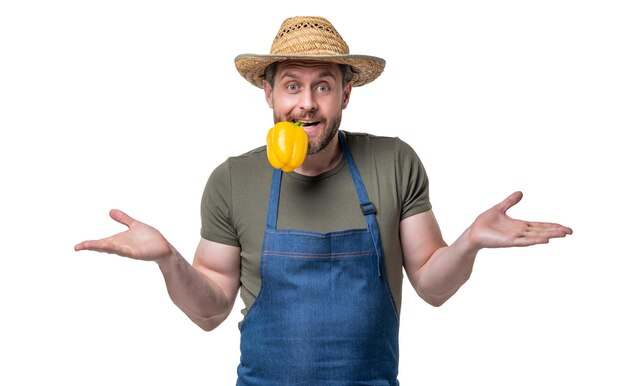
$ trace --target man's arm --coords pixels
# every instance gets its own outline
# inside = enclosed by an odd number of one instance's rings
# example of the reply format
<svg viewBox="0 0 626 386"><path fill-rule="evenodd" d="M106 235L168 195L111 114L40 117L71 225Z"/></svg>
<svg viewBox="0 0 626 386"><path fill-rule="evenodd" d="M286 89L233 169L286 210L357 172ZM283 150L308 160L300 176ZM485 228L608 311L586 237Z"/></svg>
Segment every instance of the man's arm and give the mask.
<svg viewBox="0 0 626 386"><path fill-rule="evenodd" d="M450 247L443 240L440 229L431 210L404 219L400 225L400 233L404 257L404 266L410 281L419 296L433 306L440 306L452 296L470 277L476 256L480 249L525 246L548 243L551 238L562 237L572 233L571 229L555 223L533 222L513 219L506 215L506 211L522 199L522 192L515 192L498 204L478 216L474 222Z"/></svg>
<svg viewBox="0 0 626 386"><path fill-rule="evenodd" d="M195 323L206 331L212 330L221 324L229 315L235 302L240 284L240 248L201 239L198 245L192 266L178 253L157 262L164 276L169 294L173 302Z"/></svg>
<svg viewBox="0 0 626 386"><path fill-rule="evenodd" d="M173 302L182 310L198 325L205 330L212 330L225 320L230 312L235 301L240 281L240 271L239 248L217 243L202 239L198 245L193 264L189 264L171 244L155 228L136 220L119 210L112 210L110 214L114 220L127 226L128 230L103 239L84 241L75 246L75 251L88 250L114 254L139 260L156 262L163 273L168 291Z"/></svg>

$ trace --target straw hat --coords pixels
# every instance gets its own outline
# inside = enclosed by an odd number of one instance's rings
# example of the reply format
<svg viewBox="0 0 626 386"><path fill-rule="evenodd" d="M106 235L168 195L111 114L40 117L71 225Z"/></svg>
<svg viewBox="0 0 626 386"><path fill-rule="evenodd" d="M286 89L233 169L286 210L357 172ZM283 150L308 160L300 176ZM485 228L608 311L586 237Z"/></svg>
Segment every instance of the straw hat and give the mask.
<svg viewBox="0 0 626 386"><path fill-rule="evenodd" d="M272 44L269 55L242 54L235 57L235 65L240 74L248 81L258 87L262 87L263 75L267 66L276 61L295 60L317 61L327 63L349 64L354 72L353 81L353 86L362 86L376 79L383 71L385 64L385 60L377 57L362 55L350 55L348 45L329 21L321 17L290 17L283 22Z"/></svg>

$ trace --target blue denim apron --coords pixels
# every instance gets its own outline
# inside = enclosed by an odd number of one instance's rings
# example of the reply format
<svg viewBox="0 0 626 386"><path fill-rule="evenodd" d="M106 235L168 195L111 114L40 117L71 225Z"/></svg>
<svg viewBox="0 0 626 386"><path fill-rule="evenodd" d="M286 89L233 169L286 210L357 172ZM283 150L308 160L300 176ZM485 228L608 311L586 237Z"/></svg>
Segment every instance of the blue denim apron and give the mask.
<svg viewBox="0 0 626 386"><path fill-rule="evenodd" d="M300 230L276 230L282 170L274 170L270 194L266 228L260 265L262 282L259 294L241 325L241 360L238 370L237 386L283 386L287 385L344 386L366 385L373 386L397 386L399 321L386 278L375 208L369 201L362 179L346 142L344 133L340 132L340 143L361 203L361 209L365 217L367 228L325 233Z"/></svg>

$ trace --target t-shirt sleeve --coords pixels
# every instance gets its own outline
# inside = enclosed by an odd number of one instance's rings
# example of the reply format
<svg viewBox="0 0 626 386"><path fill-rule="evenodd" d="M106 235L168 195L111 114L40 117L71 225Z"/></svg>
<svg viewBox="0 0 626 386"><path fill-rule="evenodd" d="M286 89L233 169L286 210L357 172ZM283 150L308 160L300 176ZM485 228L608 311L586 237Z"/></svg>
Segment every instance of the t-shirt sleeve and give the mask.
<svg viewBox="0 0 626 386"><path fill-rule="evenodd" d="M401 220L411 216L432 209L429 197L429 183L427 174L424 166L414 149L406 143L399 139L396 142L397 158L399 175L397 180L400 184L399 189L402 195L402 207Z"/></svg>
<svg viewBox="0 0 626 386"><path fill-rule="evenodd" d="M240 246L236 231L232 219L232 189L229 165L228 161L225 161L212 172L205 186L201 201L201 235L204 239L224 244L235 246Z"/></svg>

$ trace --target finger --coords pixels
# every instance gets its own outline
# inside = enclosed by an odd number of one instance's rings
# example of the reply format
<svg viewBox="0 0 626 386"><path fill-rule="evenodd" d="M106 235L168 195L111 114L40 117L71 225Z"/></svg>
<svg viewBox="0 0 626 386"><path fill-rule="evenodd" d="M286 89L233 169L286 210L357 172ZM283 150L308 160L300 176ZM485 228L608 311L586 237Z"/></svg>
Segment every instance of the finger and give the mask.
<svg viewBox="0 0 626 386"><path fill-rule="evenodd" d="M540 244L546 244L549 242L549 238L545 237L534 237L530 236L532 237L519 237L514 239L513 241L513 245L518 247L522 247L535 245Z"/></svg>
<svg viewBox="0 0 626 386"><path fill-rule="evenodd" d="M74 247L75 251L89 250L93 251L104 252L104 241L105 239L101 240L85 240L78 244Z"/></svg>
<svg viewBox="0 0 626 386"><path fill-rule="evenodd" d="M78 251L84 250L114 254L120 254L124 253L120 246L110 241L110 237L105 239L97 240L87 240L80 243L75 246L75 250Z"/></svg>
<svg viewBox="0 0 626 386"><path fill-rule="evenodd" d="M74 248L75 251L80 251L86 249L85 246L86 241L84 241L80 243L75 245Z"/></svg>
<svg viewBox="0 0 626 386"><path fill-rule="evenodd" d="M87 240L78 244L74 247L75 251L87 250L96 251L101 251L102 247L101 246L102 243L98 240Z"/></svg>
<svg viewBox="0 0 626 386"><path fill-rule="evenodd" d="M110 217L117 222L125 225L128 227L130 227L132 223L136 221L136 220L124 212L120 210L116 209L112 209L109 213Z"/></svg>
<svg viewBox="0 0 626 386"><path fill-rule="evenodd" d="M541 230L529 230L524 233L523 237L528 237L545 238L549 239L554 238L561 238L566 236L568 234L562 229L545 229Z"/></svg>
<svg viewBox="0 0 626 386"><path fill-rule="evenodd" d="M558 234L562 234L563 236L572 234L573 232L571 228L563 226L563 225L555 223L537 222L528 222L528 229L531 230L542 232Z"/></svg>
<svg viewBox="0 0 626 386"><path fill-rule="evenodd" d="M518 236L513 239L513 246L527 246L548 243L550 239L557 238L562 238L571 233L571 229L558 224L544 223L528 223L526 227L522 232L518 233Z"/></svg>
<svg viewBox="0 0 626 386"><path fill-rule="evenodd" d="M521 198L522 200L523 195L521 191L516 191L510 195L504 200L499 204L497 206L500 211L504 213L513 206L520 202Z"/></svg>

